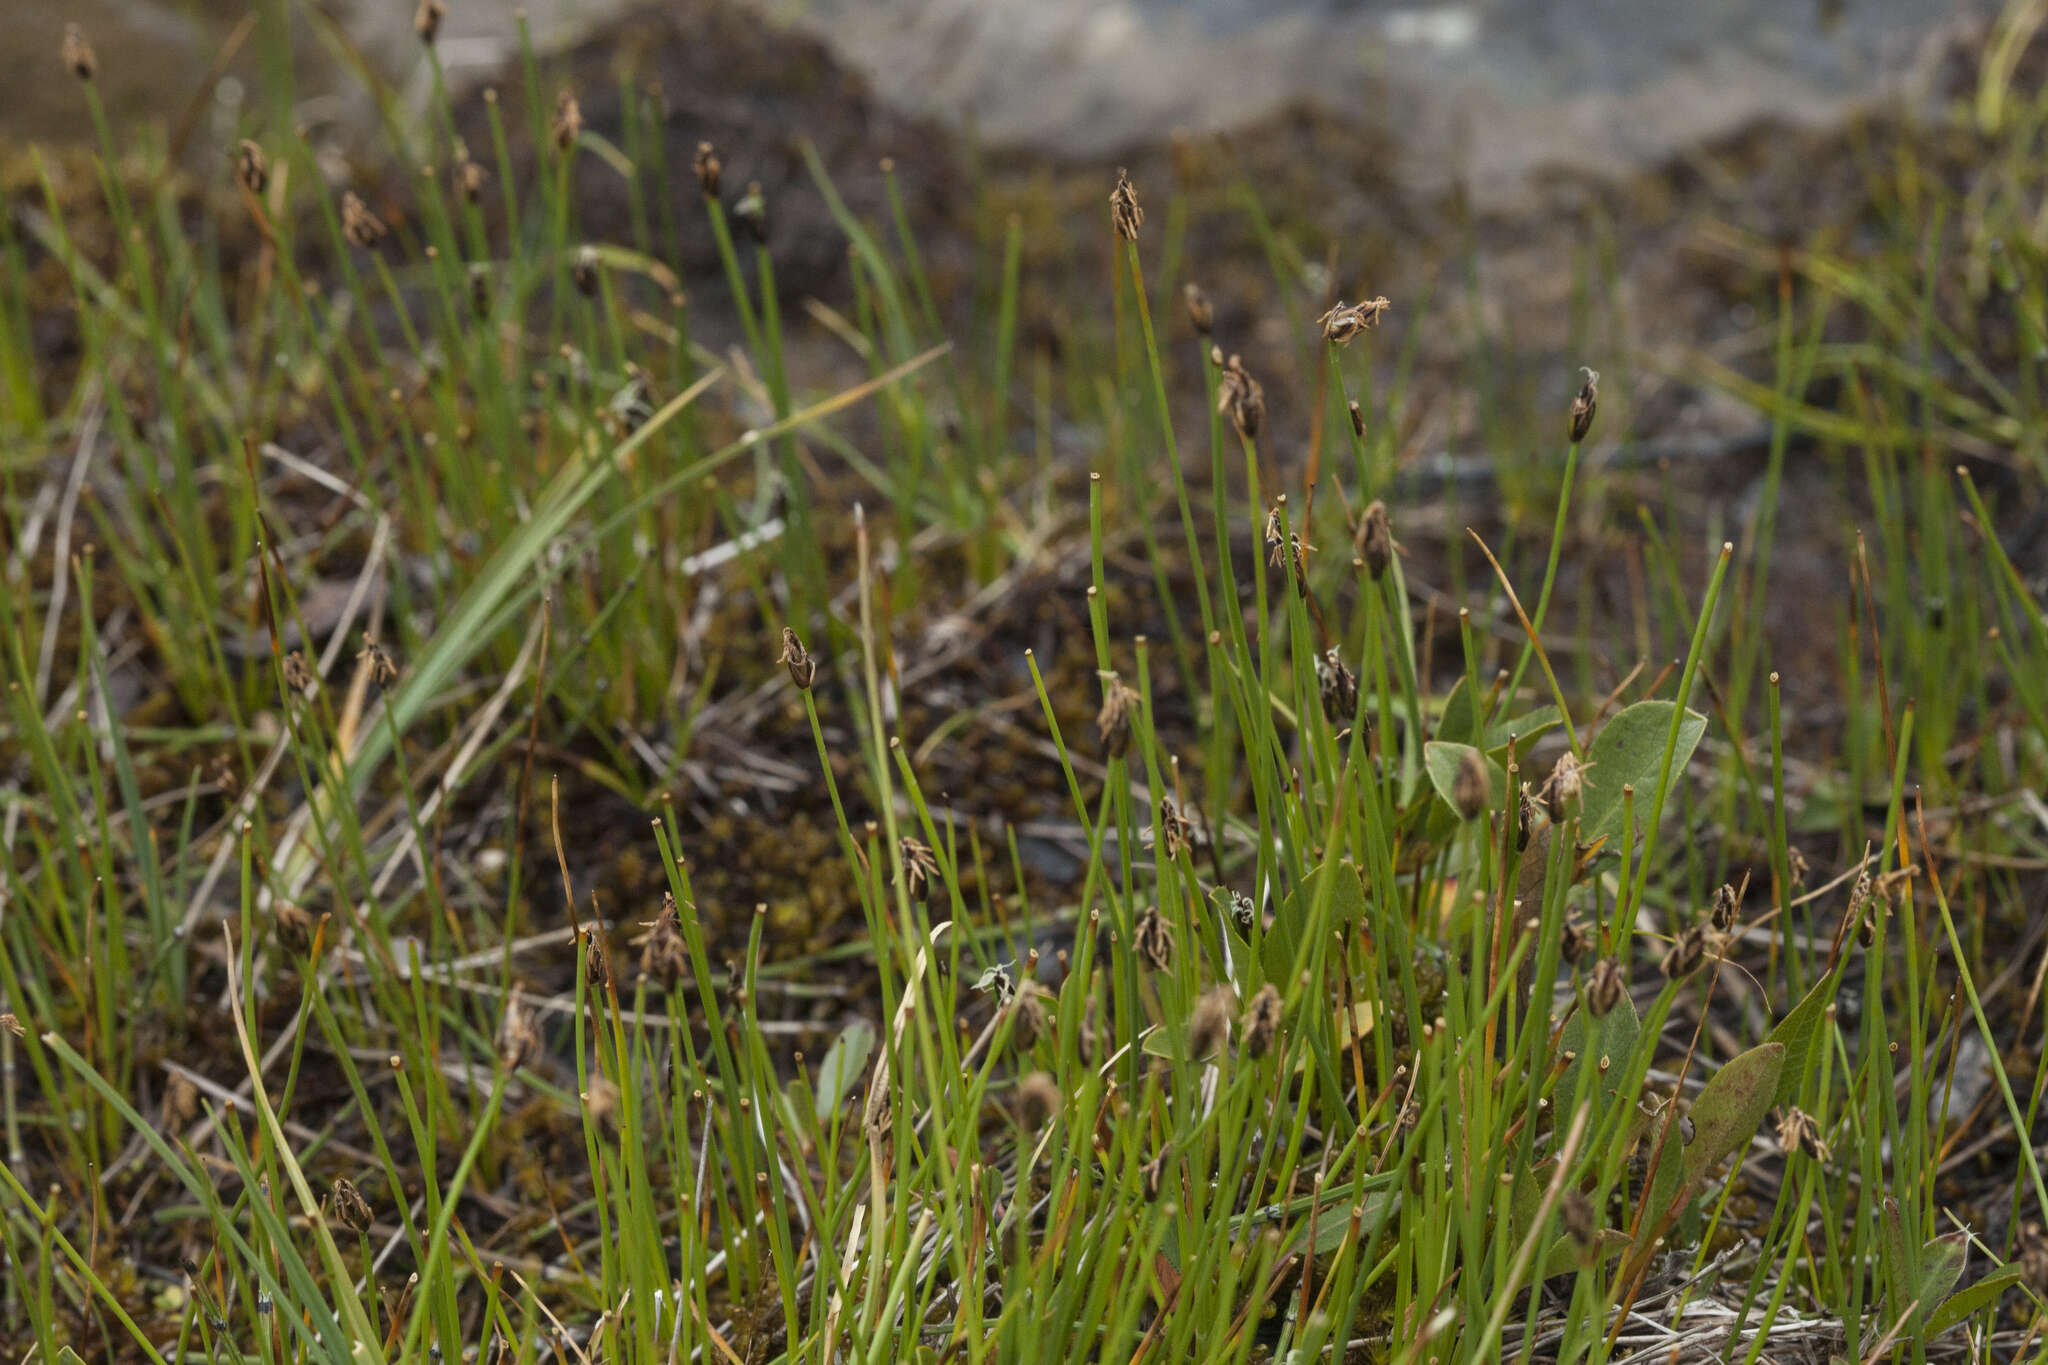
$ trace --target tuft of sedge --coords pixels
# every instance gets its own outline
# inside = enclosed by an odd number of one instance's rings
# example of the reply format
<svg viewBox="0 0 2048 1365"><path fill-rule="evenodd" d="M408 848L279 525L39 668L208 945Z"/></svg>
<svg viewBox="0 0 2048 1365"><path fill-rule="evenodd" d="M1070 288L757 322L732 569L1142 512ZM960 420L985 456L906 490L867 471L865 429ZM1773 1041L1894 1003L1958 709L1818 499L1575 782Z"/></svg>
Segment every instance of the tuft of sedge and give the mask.
<svg viewBox="0 0 2048 1365"><path fill-rule="evenodd" d="M1776 1127L1776 1137L1781 1148L1788 1156L1796 1152L1802 1152L1818 1161L1828 1161L1833 1153L1822 1137L1819 1125L1812 1117L1796 1106L1786 1106L1782 1111Z"/></svg>
<svg viewBox="0 0 2048 1365"><path fill-rule="evenodd" d="M1231 987L1219 985L1205 992L1198 1000L1190 1015L1188 1027L1188 1049L1191 1060L1204 1060L1221 1052L1229 1043L1235 1000Z"/></svg>
<svg viewBox="0 0 2048 1365"><path fill-rule="evenodd" d="M1018 1084L1015 1096L1015 1111L1018 1123L1028 1131L1036 1131L1045 1127L1062 1109L1063 1097L1057 1085L1048 1073L1040 1071L1027 1075Z"/></svg>
<svg viewBox="0 0 2048 1365"><path fill-rule="evenodd" d="M793 628L785 626L782 631L783 648L777 660L784 664L792 681L800 691L809 692L812 688L816 673L816 662L814 657L809 653Z"/></svg>
<svg viewBox="0 0 2048 1365"><path fill-rule="evenodd" d="M1357 554L1365 563L1369 574L1375 582L1381 580L1392 562L1394 546L1388 509L1382 500L1376 499L1367 506L1361 519L1356 539Z"/></svg>
<svg viewBox="0 0 2048 1365"><path fill-rule="evenodd" d="M1346 305L1340 301L1318 320L1324 340L1334 346L1342 346L1347 344L1362 332L1374 328L1391 307L1389 300L1382 296L1353 305Z"/></svg>
<svg viewBox="0 0 2048 1365"><path fill-rule="evenodd" d="M240 185L252 195L261 196L268 184L268 171L266 159L259 144L252 139L242 139L239 144L234 160L235 176Z"/></svg>
<svg viewBox="0 0 2048 1365"><path fill-rule="evenodd" d="M565 153L576 142L583 128L583 118L579 103L572 89L564 88L558 95L551 125L551 131L556 147Z"/></svg>
<svg viewBox="0 0 2048 1365"><path fill-rule="evenodd" d="M428 47L434 46L447 11L444 0L419 0L414 17L414 29L421 42Z"/></svg>
<svg viewBox="0 0 2048 1365"><path fill-rule="evenodd" d="M1142 704L1140 694L1122 681L1120 677L1112 673L1106 681L1103 702L1096 721L1100 742L1105 758L1116 759L1125 757L1129 750L1133 730L1132 720Z"/></svg>
<svg viewBox="0 0 2048 1365"><path fill-rule="evenodd" d="M331 1187L331 1203L337 1221L345 1228L359 1236L366 1235L374 1224L373 1211L359 1189L346 1177L336 1177Z"/></svg>
<svg viewBox="0 0 2048 1365"><path fill-rule="evenodd" d="M1590 431L1597 408L1597 386L1599 378L1598 372L1589 368L1581 367L1586 379L1570 407L1569 424L1570 442L1575 445L1581 443Z"/></svg>
<svg viewBox="0 0 2048 1365"><path fill-rule="evenodd" d="M516 1071L530 1065L540 1054L542 1041L530 1009L525 1005L519 990L515 987L507 998L494 1041L500 1059L508 1071Z"/></svg>
<svg viewBox="0 0 2048 1365"><path fill-rule="evenodd" d="M1618 963L1609 957L1596 963L1587 987L1587 1009L1594 1018L1603 1018L1622 1003L1628 992L1626 979Z"/></svg>
<svg viewBox="0 0 2048 1365"><path fill-rule="evenodd" d="M671 989L688 974L690 967L688 945L680 926L679 910L672 894L664 893L662 909L641 940L640 968L643 975Z"/></svg>
<svg viewBox="0 0 2048 1365"><path fill-rule="evenodd" d="M1213 305L1201 286L1191 281L1184 284L1184 297L1187 314L1192 328L1199 335L1205 337L1212 335L1214 323Z"/></svg>
<svg viewBox="0 0 2048 1365"><path fill-rule="evenodd" d="M1257 438L1265 413L1265 403L1262 385L1244 369L1239 355L1232 353L1222 365L1218 386L1218 413L1229 417L1241 438L1248 441Z"/></svg>
<svg viewBox="0 0 2048 1365"><path fill-rule="evenodd" d="M76 79L82 82L91 82L96 78L98 67L96 54L80 25L74 22L66 25L59 54L64 65Z"/></svg>
<svg viewBox="0 0 2048 1365"><path fill-rule="evenodd" d="M1466 748L1463 753L1453 784L1453 804L1462 820L1474 820L1489 807L1491 795L1491 783L1487 763L1476 749Z"/></svg>
<svg viewBox="0 0 2048 1365"><path fill-rule="evenodd" d="M342 201L342 227L344 237L350 244L363 249L374 248L388 233L387 227L353 191L346 191Z"/></svg>
<svg viewBox="0 0 2048 1365"><path fill-rule="evenodd" d="M1171 968L1173 937L1171 927L1156 906L1152 906L1140 917L1134 929L1133 946L1139 957L1153 969L1164 972Z"/></svg>
<svg viewBox="0 0 2048 1365"><path fill-rule="evenodd" d="M1660 961L1660 971L1667 981L1677 981L1689 976L1701 966L1705 959L1708 946L1707 929L1696 922L1680 933Z"/></svg>
<svg viewBox="0 0 2048 1365"><path fill-rule="evenodd" d="M1243 1024L1241 1050L1245 1056L1255 1059L1263 1057L1271 1051L1277 1036L1282 1017L1282 1000L1274 985L1268 981L1253 998L1246 1012Z"/></svg>
<svg viewBox="0 0 2048 1365"><path fill-rule="evenodd" d="M1127 241L1135 241L1138 229L1145 217L1134 187L1129 180L1126 170L1119 168L1116 184L1109 199L1112 211L1112 220L1116 233Z"/></svg>
<svg viewBox="0 0 2048 1365"><path fill-rule="evenodd" d="M594 297L598 290L600 259L595 246L585 243L577 252L572 265L572 279L579 293L588 298Z"/></svg>
<svg viewBox="0 0 2048 1365"><path fill-rule="evenodd" d="M732 209L732 216L736 224L759 246L765 246L769 239L768 213L764 194L760 181L749 182L745 193Z"/></svg>
<svg viewBox="0 0 2048 1365"><path fill-rule="evenodd" d="M699 141L693 160L693 170L701 191L706 198L715 199L719 197L722 172L722 162L714 145L709 141Z"/></svg>

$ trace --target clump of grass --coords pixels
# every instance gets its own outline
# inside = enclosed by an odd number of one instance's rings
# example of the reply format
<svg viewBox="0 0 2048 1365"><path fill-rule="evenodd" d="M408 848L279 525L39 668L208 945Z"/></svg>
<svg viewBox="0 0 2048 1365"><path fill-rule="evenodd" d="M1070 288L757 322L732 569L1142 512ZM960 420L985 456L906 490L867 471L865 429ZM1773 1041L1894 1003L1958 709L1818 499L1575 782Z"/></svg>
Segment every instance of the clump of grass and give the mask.
<svg viewBox="0 0 2048 1365"><path fill-rule="evenodd" d="M1155 327L1141 190L1120 174L1100 231L1114 268L1101 372L1061 388L1036 356L1038 430L1057 401L1101 441L1085 481L1017 452L1019 238L1003 225L990 306L956 346L891 184L889 225L862 222L810 162L849 246L851 313L813 309L859 363L858 379L813 393L791 362L770 215L738 152L699 146L692 178L719 251L720 281L681 280L640 208L635 246L595 240L570 192L574 158L599 155L652 196L663 120L628 99L640 160L605 139L530 58L523 134L488 104L492 168L456 144L447 107L391 122L405 165L463 168L331 196L304 138L267 125L235 130L230 207L248 251L187 231L167 176L132 184L70 42L97 137L107 258L83 251L64 186L4 220L6 257L55 262L75 308L80 360L61 378L32 345L24 269L0 280L7 557L0 1065L0 1332L40 1358L439 1360L1416 1360L2016 1354L2034 1349L2047 1196L2030 1137L2047 1070L2012 919L2038 884L2048 621L1973 472L1916 453L1953 448L1936 378L1824 340L1846 298L1883 323L1919 267L1848 286L1815 255L1780 279L1769 470L1760 513L1689 577L1666 509L1647 509L1640 555L1677 657L1592 685L1622 633L1582 619L1576 657L1553 623L1598 375L1569 402L1558 504L1532 610L1494 548L1447 646L1419 535L1411 546L1379 342L1406 301L1320 302L1316 439L1304 460L1272 450L1261 357L1189 289L1190 342ZM1846 553L1837 747L1792 749L1764 634L1781 475L1800 431L1859 454L1878 533ZM790 951L776 905L724 905L699 751L731 744L828 815L848 925L824 951ZM1055 658L1005 638L1016 691L998 700L922 696L909 625L1067 586L1087 624ZM964 746L988 781L1020 744L1051 807L1037 830L988 819L939 756ZM1847 417L1811 405L1813 378L1871 366L1904 401ZM729 361L692 342L691 297L721 284L742 344ZM1915 326L1962 351L1926 285ZM611 838L582 793L648 820ZM1026 859L1032 841L1067 851L1064 877ZM539 154L531 184L511 175L515 135ZM429 2L421 54L442 89ZM1315 312L1281 268L1286 312Z"/></svg>

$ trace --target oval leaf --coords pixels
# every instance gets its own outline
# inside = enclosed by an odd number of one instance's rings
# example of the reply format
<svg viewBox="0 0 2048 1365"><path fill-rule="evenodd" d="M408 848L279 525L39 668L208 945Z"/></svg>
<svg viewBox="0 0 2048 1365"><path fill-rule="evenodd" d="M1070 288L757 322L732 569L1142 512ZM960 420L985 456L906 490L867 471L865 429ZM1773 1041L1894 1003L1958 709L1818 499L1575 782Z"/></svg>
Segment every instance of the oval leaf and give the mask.
<svg viewBox="0 0 2048 1365"><path fill-rule="evenodd" d="M1639 822L1646 818L1670 734L1675 702L1655 700L1635 703L1614 716L1600 731L1588 756L1581 816L1581 839L1619 835L1623 824L1623 788L1634 786ZM1688 709L1679 725L1671 772L1674 780L1682 772L1705 732L1706 717Z"/></svg>
<svg viewBox="0 0 2048 1365"><path fill-rule="evenodd" d="M1733 1058L1711 1078L1691 1107L1690 1114L1694 1124L1694 1139L1685 1149L1685 1182L1692 1185L1726 1158L1746 1146L1756 1133L1774 1102L1786 1055L1784 1043L1766 1042Z"/></svg>

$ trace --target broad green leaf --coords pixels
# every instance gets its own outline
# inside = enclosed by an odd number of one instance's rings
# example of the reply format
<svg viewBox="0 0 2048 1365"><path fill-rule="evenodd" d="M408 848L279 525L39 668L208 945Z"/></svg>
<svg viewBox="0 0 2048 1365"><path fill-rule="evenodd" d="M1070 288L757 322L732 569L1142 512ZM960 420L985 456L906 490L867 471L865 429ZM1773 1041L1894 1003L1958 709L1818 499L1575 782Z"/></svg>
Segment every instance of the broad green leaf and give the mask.
<svg viewBox="0 0 2048 1365"><path fill-rule="evenodd" d="M1469 744L1432 741L1424 746L1425 767L1438 794L1445 803L1456 809L1455 793L1458 774L1466 755L1476 752ZM1499 764L1486 760L1489 782L1489 806L1493 809L1505 809L1506 774Z"/></svg>
<svg viewBox="0 0 2048 1365"><path fill-rule="evenodd" d="M1478 723L1475 703L1466 679L1460 678L1445 698L1434 736L1436 741L1467 744L1474 738Z"/></svg>
<svg viewBox="0 0 2048 1365"><path fill-rule="evenodd" d="M1785 1059L1772 1103L1774 1107L1790 1104L1795 1098L1812 1062L1815 1043L1839 983L1841 969L1839 965L1835 971L1825 976L1812 987L1804 998L1773 1029L1767 1041L1785 1046Z"/></svg>
<svg viewBox="0 0 2048 1365"><path fill-rule="evenodd" d="M1924 1334L1928 1337L1937 1336L1960 1324L1970 1317L1996 1305L2006 1291L2020 1282L2022 1269L2016 1264L2008 1264L1987 1274L1973 1284L1954 1294L1928 1314L1924 1326Z"/></svg>
<svg viewBox="0 0 2048 1365"><path fill-rule="evenodd" d="M1586 1066L1596 1067L1586 1095L1596 1120L1613 1101L1614 1084L1624 1072L1639 1040L1640 1023L1632 1000L1625 993L1622 1000L1602 1018L1592 1019L1583 1008L1574 1012L1560 1031L1559 1049L1576 1054L1563 1070L1550 1096L1561 1126L1578 1104L1580 1076ZM1596 1069L1604 1056L1610 1063L1604 1075Z"/></svg>
<svg viewBox="0 0 2048 1365"><path fill-rule="evenodd" d="M1293 970L1298 949L1309 927L1306 922L1316 909L1321 879L1328 863L1311 870L1283 902L1271 925L1267 929L1261 947L1261 961L1266 981L1283 983ZM1340 863L1317 929L1324 932L1356 925L1364 915L1364 887L1356 865L1347 860Z"/></svg>
<svg viewBox="0 0 2048 1365"><path fill-rule="evenodd" d="M1892 1317L1898 1316L1909 1297L1909 1286L1914 1280L1912 1268L1908 1263L1907 1247L1898 1201L1888 1196L1883 1199L1879 1218L1880 1234L1878 1246L1881 1276Z"/></svg>
<svg viewBox="0 0 2048 1365"><path fill-rule="evenodd" d="M828 1049L820 1064L814 1084L816 1117L822 1123L827 1121L854 1086L865 1069L875 1041L875 1029L865 1020L856 1020L840 1033Z"/></svg>
<svg viewBox="0 0 2048 1365"><path fill-rule="evenodd" d="M1921 1249L1917 1274L1917 1285L1910 1329L1916 1333L1923 1331L1935 1308L1945 1300L1962 1274L1967 1256L1968 1242L1966 1233L1959 1231L1934 1238Z"/></svg>
<svg viewBox="0 0 2048 1365"><path fill-rule="evenodd" d="M1555 705L1545 705L1529 712L1496 722L1485 731L1483 746L1490 754L1498 751L1504 752L1512 737L1518 757L1526 753L1537 738L1561 723L1561 715Z"/></svg>
<svg viewBox="0 0 2048 1365"><path fill-rule="evenodd" d="M1635 703L1617 714L1601 730L1589 751L1581 816L1581 839L1619 835L1623 824L1623 787L1634 786L1638 822L1646 820L1669 736L1675 703L1655 700ZM1707 722L1702 714L1688 710L1681 721L1671 771L1674 784L1703 736Z"/></svg>
<svg viewBox="0 0 2048 1365"><path fill-rule="evenodd" d="M1541 1280L1573 1273L1595 1261L1611 1259L1629 1249L1633 1242L1625 1231L1612 1228L1600 1228L1595 1248L1583 1249L1568 1235L1560 1236L1545 1252L1539 1274Z"/></svg>
<svg viewBox="0 0 2048 1365"><path fill-rule="evenodd" d="M1685 1174L1688 1185L1700 1180L1724 1159L1745 1147L1757 1132L1774 1101L1786 1054L1785 1044L1768 1041L1733 1058L1711 1078L1689 1110L1695 1128L1692 1142L1685 1147Z"/></svg>

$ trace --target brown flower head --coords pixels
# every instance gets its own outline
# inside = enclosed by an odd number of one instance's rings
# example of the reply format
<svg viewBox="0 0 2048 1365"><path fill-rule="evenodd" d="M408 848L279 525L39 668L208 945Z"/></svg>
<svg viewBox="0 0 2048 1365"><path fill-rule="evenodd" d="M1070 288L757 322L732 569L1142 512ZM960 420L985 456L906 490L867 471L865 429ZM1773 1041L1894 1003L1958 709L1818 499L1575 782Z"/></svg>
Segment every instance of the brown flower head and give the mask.
<svg viewBox="0 0 2048 1365"><path fill-rule="evenodd" d="M1242 1052L1253 1059L1264 1057L1271 1050L1276 1039L1282 1016L1282 1002L1278 990L1269 981L1252 999L1245 1015L1242 1036Z"/></svg>
<svg viewBox="0 0 2048 1365"><path fill-rule="evenodd" d="M89 82L95 79L98 67L96 55L81 26L74 22L66 25L60 50L61 59L66 68L81 82Z"/></svg>
<svg viewBox="0 0 2048 1365"><path fill-rule="evenodd" d="M317 687L318 678L300 651L293 650L284 657L281 667L284 682L288 688L303 695L310 696Z"/></svg>
<svg viewBox="0 0 2048 1365"><path fill-rule="evenodd" d="M1677 981L1689 976L1701 966L1705 959L1708 946L1707 929L1696 923L1689 926L1678 935L1659 963L1661 974L1669 981Z"/></svg>
<svg viewBox="0 0 2048 1365"><path fill-rule="evenodd" d="M1570 440L1574 445L1582 442L1589 432L1596 413L1598 373L1590 368L1581 368L1586 377L1584 384L1571 405L1569 421Z"/></svg>
<svg viewBox="0 0 2048 1365"><path fill-rule="evenodd" d="M1577 1190L1566 1190L1559 1203L1560 1220L1567 1234L1582 1251L1589 1251L1594 1247L1598 1232L1598 1227L1592 1204Z"/></svg>
<svg viewBox="0 0 2048 1365"><path fill-rule="evenodd" d="M312 949L322 919L293 901L279 899L273 902L274 930L278 943L295 957L303 957Z"/></svg>
<svg viewBox="0 0 2048 1365"><path fill-rule="evenodd" d="M693 170L704 197L716 199L719 195L722 172L722 161L714 145L708 141L699 141L693 160Z"/></svg>
<svg viewBox="0 0 2048 1365"><path fill-rule="evenodd" d="M566 87L559 92L551 125L551 132L558 150L567 151L577 140L584 126L581 108L573 90Z"/></svg>
<svg viewBox="0 0 2048 1365"><path fill-rule="evenodd" d="M1376 499L1367 506L1360 521L1356 537L1356 547L1359 558L1363 560L1372 579L1379 582L1392 563L1394 546L1388 509L1383 501Z"/></svg>
<svg viewBox="0 0 2048 1365"><path fill-rule="evenodd" d="M435 44L442 23L446 16L446 6L443 0L419 0L414 17L414 29L421 42L430 47Z"/></svg>
<svg viewBox="0 0 2048 1365"><path fill-rule="evenodd" d="M508 1070L515 1071L531 1064L541 1053L542 1040L537 1026L518 989L514 989L507 998L495 1040L500 1059Z"/></svg>
<svg viewBox="0 0 2048 1365"><path fill-rule="evenodd" d="M1041 1071L1026 1076L1018 1083L1015 1099L1015 1112L1020 1125L1030 1131L1040 1130L1059 1113L1063 1105L1063 1097L1057 1085L1048 1073Z"/></svg>
<svg viewBox="0 0 2048 1365"><path fill-rule="evenodd" d="M1628 984L1620 965L1610 957L1596 963L1587 987L1587 1009L1594 1018L1603 1018L1625 1000L1628 994Z"/></svg>
<svg viewBox="0 0 2048 1365"><path fill-rule="evenodd" d="M1453 785L1453 803L1458 814L1464 820L1475 819L1489 807L1491 796L1491 781L1487 762L1476 749L1466 748L1462 754Z"/></svg>
<svg viewBox="0 0 2048 1365"><path fill-rule="evenodd" d="M1355 713L1358 697L1358 684L1356 676L1343 662L1337 649L1333 647L1324 651L1317 659L1317 673L1321 705L1327 720L1334 726L1341 726L1349 722Z"/></svg>
<svg viewBox="0 0 2048 1365"><path fill-rule="evenodd" d="M1262 385L1244 369L1240 357L1234 354L1224 363L1218 381L1218 412L1229 417L1241 437L1246 440L1256 439L1266 412Z"/></svg>
<svg viewBox="0 0 2048 1365"><path fill-rule="evenodd" d="M672 894L664 893L662 909L641 940L640 968L644 975L672 988L689 973L690 967L688 943L681 929L678 908Z"/></svg>
<svg viewBox="0 0 2048 1365"><path fill-rule="evenodd" d="M784 664L792 681L799 690L807 692L811 690L816 676L816 660L807 650L793 628L786 626L782 630L783 648L778 660Z"/></svg>
<svg viewBox="0 0 2048 1365"><path fill-rule="evenodd" d="M1155 905L1148 909L1137 921L1133 935L1133 947L1141 959L1156 971L1167 971L1171 965L1173 945L1172 928Z"/></svg>
<svg viewBox="0 0 2048 1365"><path fill-rule="evenodd" d="M234 161L236 180L252 195L262 195L268 183L268 171L266 159L259 144L252 139L242 139L238 145Z"/></svg>
<svg viewBox="0 0 2048 1365"><path fill-rule="evenodd" d="M474 160L464 159L458 171L457 180L460 190L466 202L476 204L480 202L483 188L488 178L487 173L481 165Z"/></svg>
<svg viewBox="0 0 2048 1365"><path fill-rule="evenodd" d="M1135 190L1128 179L1127 172L1119 168L1117 182L1109 199L1112 210L1113 225L1118 235L1128 241L1135 241L1138 228L1143 222L1144 214Z"/></svg>
<svg viewBox="0 0 2048 1365"><path fill-rule="evenodd" d="M26 1037L26 1031L19 1018L14 1012L0 1013L0 1029L17 1038Z"/></svg>
<svg viewBox="0 0 2048 1365"><path fill-rule="evenodd" d="M1734 927L1740 916L1740 896L1735 887L1729 884L1724 884L1715 891L1710 911L1710 922L1717 932L1726 933Z"/></svg>
<svg viewBox="0 0 2048 1365"><path fill-rule="evenodd" d="M1822 1137L1819 1125L1812 1117L1796 1106L1786 1106L1781 1112L1776 1128L1777 1141L1785 1153L1803 1152L1816 1160L1825 1162L1831 1158L1831 1150Z"/></svg>
<svg viewBox="0 0 2048 1365"><path fill-rule="evenodd" d="M1584 763L1569 751L1560 756L1540 791L1548 816L1553 823L1561 823L1572 809L1578 806L1582 798L1585 772L1590 765Z"/></svg>
<svg viewBox="0 0 2048 1365"><path fill-rule="evenodd" d="M1183 849L1195 849L1206 842L1206 831L1184 812L1173 798L1167 797L1160 801L1160 830L1167 857L1174 860Z"/></svg>
<svg viewBox="0 0 2048 1365"><path fill-rule="evenodd" d="M1366 423L1363 411L1359 403L1355 400L1349 400L1347 404L1347 410L1355 436L1363 437L1366 429Z"/></svg>
<svg viewBox="0 0 2048 1365"><path fill-rule="evenodd" d="M1567 919L1561 933L1561 955L1568 964L1576 966L1592 953L1596 945L1594 932L1580 919L1572 917Z"/></svg>
<svg viewBox="0 0 2048 1365"><path fill-rule="evenodd" d="M923 901L940 870L938 861L931 847L919 839L906 836L900 840L900 864L906 892L912 901Z"/></svg>
<svg viewBox="0 0 2048 1365"><path fill-rule="evenodd" d="M388 232L386 225L367 206L361 198L352 191L344 192L342 203L342 225L344 237L350 244L363 249L373 248L384 239Z"/></svg>
<svg viewBox="0 0 2048 1365"><path fill-rule="evenodd" d="M1220 1052L1229 1042L1234 1006L1234 995L1229 987L1220 985L1210 989L1199 998L1189 1018L1188 1031L1188 1049L1191 1060L1204 1060Z"/></svg>
<svg viewBox="0 0 2048 1365"><path fill-rule="evenodd" d="M1359 334L1376 326L1392 305L1383 295L1355 305L1346 305L1340 301L1318 320L1325 340L1333 345L1345 345Z"/></svg>
<svg viewBox="0 0 2048 1365"><path fill-rule="evenodd" d="M346 1178L335 1178L331 1188L331 1203L336 1219L343 1227L360 1236L368 1233L374 1224L373 1210L358 1188Z"/></svg>
<svg viewBox="0 0 2048 1365"><path fill-rule="evenodd" d="M398 669L391 657L374 638L365 634L363 646L358 655L359 662L367 669L370 680L380 686L388 686L398 678Z"/></svg>
<svg viewBox="0 0 2048 1365"><path fill-rule="evenodd" d="M1204 337L1211 335L1214 323L1213 307L1209 298L1199 285L1191 281L1184 284L1184 298L1188 317L1195 332Z"/></svg>
<svg viewBox="0 0 2048 1365"><path fill-rule="evenodd" d="M1106 681L1103 700L1096 722L1104 757L1114 759L1124 757L1128 752L1133 731L1132 720L1141 708L1141 695L1112 673Z"/></svg>

